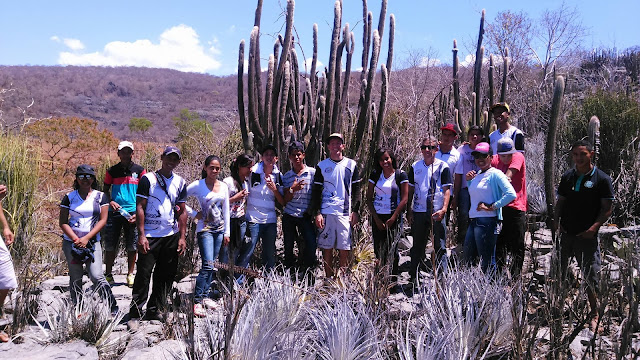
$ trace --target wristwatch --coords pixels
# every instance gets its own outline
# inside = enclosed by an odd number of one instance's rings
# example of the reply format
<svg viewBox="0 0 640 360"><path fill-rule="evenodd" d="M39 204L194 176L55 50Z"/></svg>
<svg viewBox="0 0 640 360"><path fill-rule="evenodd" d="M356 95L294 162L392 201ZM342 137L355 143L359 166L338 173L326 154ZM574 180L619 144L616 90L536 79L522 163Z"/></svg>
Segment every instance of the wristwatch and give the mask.
<svg viewBox="0 0 640 360"><path fill-rule="evenodd" d="M291 194L294 194L294 191L290 186L289 191Z"/></svg>

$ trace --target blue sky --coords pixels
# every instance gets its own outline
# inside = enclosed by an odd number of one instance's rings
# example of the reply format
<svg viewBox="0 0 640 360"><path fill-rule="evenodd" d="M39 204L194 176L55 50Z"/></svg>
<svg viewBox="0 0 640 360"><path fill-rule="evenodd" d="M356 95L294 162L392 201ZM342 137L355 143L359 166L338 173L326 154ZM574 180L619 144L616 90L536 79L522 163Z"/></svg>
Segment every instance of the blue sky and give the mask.
<svg viewBox="0 0 640 360"><path fill-rule="evenodd" d="M0 18L0 65L125 65L159 67L221 75L236 73L238 46L241 39L249 40L257 0L137 1L77 1L23 0L3 2ZM452 39L458 39L461 59L470 53L465 47L477 34L481 10L486 8L488 21L502 10L524 11L534 20L546 9L557 9L561 1L544 0L532 1L481 1L477 0L435 1L389 0L387 15L396 14L395 63L400 64L410 50L431 48L443 63L450 63ZM626 48L640 44L640 27L638 17L640 13L640 0L577 1L566 0L565 5L577 8L581 21L588 31L583 43L585 48ZM299 52L299 59L311 57L312 25L317 22L319 29L319 61L327 63L333 19L333 0L297 0L294 24L299 35L304 55ZM263 68L272 48L274 34L284 32L282 12L286 4L286 0L264 0L261 44ZM343 24L348 22L355 33L357 59L361 51L362 5L361 0L344 0ZM369 0L369 10L374 12L374 26L377 26L380 0ZM385 44L381 61L387 61ZM388 17L383 43L387 41ZM359 61L354 60L354 68L360 67Z"/></svg>

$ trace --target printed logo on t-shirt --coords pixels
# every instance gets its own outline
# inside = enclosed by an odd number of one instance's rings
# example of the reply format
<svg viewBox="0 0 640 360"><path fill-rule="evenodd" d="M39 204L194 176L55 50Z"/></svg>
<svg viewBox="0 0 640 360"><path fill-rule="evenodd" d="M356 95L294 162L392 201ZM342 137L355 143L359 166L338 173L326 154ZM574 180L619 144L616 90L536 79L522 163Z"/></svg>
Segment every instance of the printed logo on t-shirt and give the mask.
<svg viewBox="0 0 640 360"><path fill-rule="evenodd" d="M589 180L585 182L584 185L587 188L592 188L594 185L592 181L590 180Z"/></svg>
<svg viewBox="0 0 640 360"><path fill-rule="evenodd" d="M332 167L329 167L325 168L324 172L326 173L330 173L333 172L334 168Z"/></svg>

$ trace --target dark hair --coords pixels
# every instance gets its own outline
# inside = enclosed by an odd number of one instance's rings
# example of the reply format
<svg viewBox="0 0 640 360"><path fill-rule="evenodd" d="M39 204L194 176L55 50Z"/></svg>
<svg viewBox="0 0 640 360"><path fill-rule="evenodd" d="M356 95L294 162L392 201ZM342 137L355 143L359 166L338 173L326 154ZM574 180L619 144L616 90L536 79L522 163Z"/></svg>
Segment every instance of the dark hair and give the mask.
<svg viewBox="0 0 640 360"><path fill-rule="evenodd" d="M95 190L99 190L99 188L97 180L95 176L93 175L92 174L93 183L92 181L91 188ZM74 178L73 187L74 190L78 190L79 189L79 185L77 179L78 178Z"/></svg>
<svg viewBox="0 0 640 360"><path fill-rule="evenodd" d="M219 162L220 165L221 163L221 161L219 157L214 155L210 155L205 159L204 163L204 167L205 167L209 166L211 162L215 160ZM207 177L207 174L205 169L203 169L201 173L201 178L204 179Z"/></svg>
<svg viewBox="0 0 640 360"><path fill-rule="evenodd" d="M431 135L422 139L420 143L421 145L425 143L426 142L431 143L429 144L434 143L438 144L438 140L435 136L431 136Z"/></svg>
<svg viewBox="0 0 640 360"><path fill-rule="evenodd" d="M382 168L379 163L383 155L386 153L388 154L392 161L392 167L397 170L397 160L392 150L384 147L378 149L375 153L373 159L373 169L374 177L378 177L382 172Z"/></svg>
<svg viewBox="0 0 640 360"><path fill-rule="evenodd" d="M469 133L474 130L479 131L481 136L484 137L485 135L484 130L481 126L477 125L474 125L470 126L467 132L467 134L471 134Z"/></svg>
<svg viewBox="0 0 640 360"><path fill-rule="evenodd" d="M586 147L589 152L592 152L593 150L593 145L587 140L578 140L572 144L571 149L572 150L577 147L584 146Z"/></svg>
<svg viewBox="0 0 640 360"><path fill-rule="evenodd" d="M241 154L236 157L232 162L230 166L231 177L233 178L235 187L238 189L241 189L241 180L239 174L239 167L245 167L250 166L253 162L253 160L250 156L245 154Z"/></svg>

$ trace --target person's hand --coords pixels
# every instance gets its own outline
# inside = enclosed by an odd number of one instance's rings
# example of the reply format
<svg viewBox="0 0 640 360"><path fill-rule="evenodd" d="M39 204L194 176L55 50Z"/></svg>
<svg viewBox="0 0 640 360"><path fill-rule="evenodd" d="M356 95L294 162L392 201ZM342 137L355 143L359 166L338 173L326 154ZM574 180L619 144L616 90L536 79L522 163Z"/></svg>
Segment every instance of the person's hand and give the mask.
<svg viewBox="0 0 640 360"><path fill-rule="evenodd" d="M177 251L179 256L183 255L186 249L186 241L184 236L180 236L178 243Z"/></svg>
<svg viewBox="0 0 640 360"><path fill-rule="evenodd" d="M271 175L265 175L265 182L268 188L273 192L277 191L277 187L276 185L271 178Z"/></svg>
<svg viewBox="0 0 640 360"><path fill-rule="evenodd" d="M590 228L576 235L577 237L585 239L595 239L596 236L598 231L596 231L598 230L591 227Z"/></svg>
<svg viewBox="0 0 640 360"><path fill-rule="evenodd" d="M89 241L89 238L86 236L82 236L84 237L80 237L75 240L74 239L74 244L79 247L84 248L85 248Z"/></svg>
<svg viewBox="0 0 640 360"><path fill-rule="evenodd" d="M138 238L138 244L137 242L138 251L142 254L148 254L146 253L150 250L149 243L145 235L140 234Z"/></svg>
<svg viewBox="0 0 640 360"><path fill-rule="evenodd" d="M194 218L197 220L201 220L203 216L202 212L198 212L196 216Z"/></svg>
<svg viewBox="0 0 640 360"><path fill-rule="evenodd" d="M5 185L0 185L0 200L4 199L6 196L8 192L7 186Z"/></svg>
<svg viewBox="0 0 640 360"><path fill-rule="evenodd" d="M386 228L391 228L395 223L397 219L397 215L396 217L395 214L391 216L385 223Z"/></svg>
<svg viewBox="0 0 640 360"><path fill-rule="evenodd" d="M301 180L296 179L290 188L295 192L302 190L302 189L305 184L304 179L299 179Z"/></svg>
<svg viewBox="0 0 640 360"><path fill-rule="evenodd" d="M466 180L469 181L473 179L476 175L476 171L474 170L469 171L466 175Z"/></svg>
<svg viewBox="0 0 640 360"><path fill-rule="evenodd" d="M315 216L315 224L318 229L323 229L325 224L324 223L324 218L321 213Z"/></svg>
<svg viewBox="0 0 640 360"><path fill-rule="evenodd" d="M223 239L223 246L227 246L228 245L230 241L230 237L228 236L224 236Z"/></svg>
<svg viewBox="0 0 640 360"><path fill-rule="evenodd" d="M409 210L406 215L408 225L412 225L413 221L413 211Z"/></svg>
<svg viewBox="0 0 640 360"><path fill-rule="evenodd" d="M8 227L3 229L3 238L7 246L11 245L14 241L14 234Z"/></svg>
<svg viewBox="0 0 640 360"><path fill-rule="evenodd" d="M110 204L110 206L114 211L118 211L121 207L118 203L114 201L110 201L109 206Z"/></svg>
<svg viewBox="0 0 640 360"><path fill-rule="evenodd" d="M134 224L136 221L136 214L134 213L135 214L131 214L131 216L128 220L129 223Z"/></svg>
<svg viewBox="0 0 640 360"><path fill-rule="evenodd" d="M444 208L433 213L432 216L433 220L437 221L441 221L444 217L446 215L446 211Z"/></svg>
<svg viewBox="0 0 640 360"><path fill-rule="evenodd" d="M248 197L249 193L250 192L246 189L244 189L241 191L242 197L243 198L244 198Z"/></svg>
<svg viewBox="0 0 640 360"><path fill-rule="evenodd" d="M491 205L483 202L480 202L477 207L477 211L493 211L493 209Z"/></svg>
<svg viewBox="0 0 640 360"><path fill-rule="evenodd" d="M359 223L359 217L358 213L354 212L352 212L350 216L350 223L352 227Z"/></svg>
<svg viewBox="0 0 640 360"><path fill-rule="evenodd" d="M374 219L374 223L375 221L376 227L380 230L384 230L386 226L384 222L382 222L382 221L379 217L375 216Z"/></svg>

